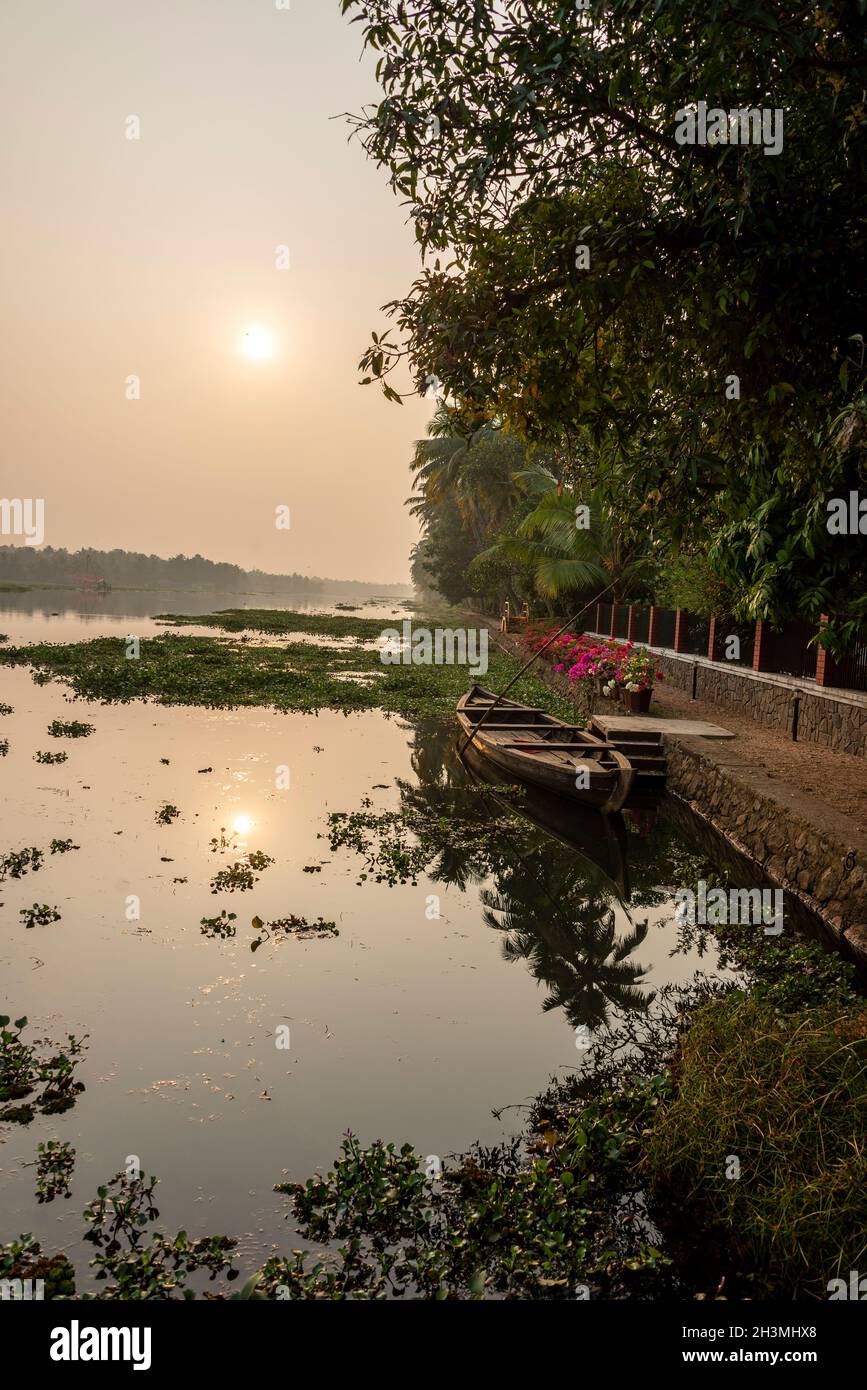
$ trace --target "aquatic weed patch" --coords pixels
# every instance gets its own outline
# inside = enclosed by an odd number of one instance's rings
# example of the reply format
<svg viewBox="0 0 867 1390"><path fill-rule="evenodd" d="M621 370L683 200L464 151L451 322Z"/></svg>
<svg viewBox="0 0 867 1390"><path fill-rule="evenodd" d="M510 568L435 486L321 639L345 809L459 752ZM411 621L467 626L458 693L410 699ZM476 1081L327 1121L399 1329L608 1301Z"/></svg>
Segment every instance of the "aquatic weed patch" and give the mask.
<svg viewBox="0 0 867 1390"><path fill-rule="evenodd" d="M219 915L214 917L203 917L200 921L200 927L202 934L210 938L228 939L234 937L236 933L235 921L238 915L223 909Z"/></svg>
<svg viewBox="0 0 867 1390"><path fill-rule="evenodd" d="M76 1097L86 1088L74 1075L85 1050L87 1034L80 1038L68 1033L66 1048L55 1051L48 1040L24 1041L22 1035L29 1022L25 1015L11 1025L9 1016L0 1016L0 1107L0 1120L26 1124L31 1122L37 1111L47 1114L60 1113L73 1106Z"/></svg>
<svg viewBox="0 0 867 1390"><path fill-rule="evenodd" d="M36 926L48 925L61 920L61 914L56 907L51 907L47 904L34 903L31 907L21 909L19 915L23 918L25 927L30 930Z"/></svg>
<svg viewBox="0 0 867 1390"><path fill-rule="evenodd" d="M226 868L219 871L212 879L210 885L211 893L216 894L221 892L250 891L258 880L258 874L275 862L273 858L260 851L254 851L241 861L237 861Z"/></svg>
<svg viewBox="0 0 867 1390"><path fill-rule="evenodd" d="M65 1299L75 1296L75 1269L65 1254L56 1254L50 1257L44 1256L41 1244L33 1238L32 1233L24 1233L14 1240L4 1244L0 1243L0 1280L29 1280L34 1287L40 1280L44 1284L43 1295L45 1300Z"/></svg>
<svg viewBox="0 0 867 1390"><path fill-rule="evenodd" d="M320 916L311 921L302 916L290 913L288 916L268 921L267 928L273 935L288 937L295 937L300 939L330 937L339 936L339 931L335 921L324 919Z"/></svg>
<svg viewBox="0 0 867 1390"><path fill-rule="evenodd" d="M29 872L36 872L42 867L44 860L44 852L36 847L30 846L17 851L10 851L0 857L0 883L8 877L17 879L22 877Z"/></svg>
<svg viewBox="0 0 867 1390"><path fill-rule="evenodd" d="M64 752L52 752L39 750L34 755L34 760L38 763L48 765L61 764L68 760L68 755Z"/></svg>
<svg viewBox="0 0 867 1390"><path fill-rule="evenodd" d="M155 621L168 623L174 626L207 626L234 633L248 631L276 635L296 633L338 638L354 638L358 641L371 641L376 639L383 629L383 619L361 619L288 610L237 609L233 610L222 610L202 616L175 614L155 614Z"/></svg>
<svg viewBox="0 0 867 1390"><path fill-rule="evenodd" d="M158 1179L118 1173L109 1183L98 1188L96 1198L85 1208L84 1219L88 1227L84 1238L97 1248L91 1263L97 1281L106 1281L98 1296L105 1300L141 1300L187 1298L195 1296L187 1286L190 1276L206 1271L212 1281L222 1272L229 1281L236 1278L239 1272L232 1268L232 1252L237 1242L228 1236L216 1235L191 1240L184 1230L172 1236L146 1229L160 1216L153 1198Z"/></svg>
<svg viewBox="0 0 867 1390"><path fill-rule="evenodd" d="M36 1164L37 1172L36 1200L40 1204L52 1202L56 1197L61 1196L68 1200L71 1196L70 1181L74 1170L76 1151L70 1143L56 1140L38 1143Z"/></svg>
<svg viewBox="0 0 867 1390"><path fill-rule="evenodd" d="M303 1183L283 1182L275 1189L289 1195L304 1238L329 1247L324 1257L295 1252L293 1260L273 1257L262 1270L261 1289L272 1296L282 1286L295 1299L411 1297L429 1299L481 1299L487 1296L557 1299L587 1298L592 1290L605 1296L640 1294L667 1266L666 1258L648 1242L642 1224L631 1216L626 1194L633 1184L632 1171L640 1151L640 1137L655 1109L659 1093L653 1086L600 1100L594 1113L528 1146L520 1139L491 1150L476 1146L451 1165L417 1154L410 1145L376 1142L366 1148L350 1134L331 1172Z"/></svg>
<svg viewBox="0 0 867 1390"><path fill-rule="evenodd" d="M520 833L520 827L510 817L492 817L484 804L462 808L457 798L447 807L440 809L428 805L378 813L370 809L373 803L369 797L364 797L358 812L329 812L327 835L330 851L349 848L363 859L366 867L360 872L358 884L370 879L392 886L409 883L416 887L419 877L444 857L469 857L472 874L480 877L491 871L503 854L495 841L499 832Z"/></svg>
<svg viewBox="0 0 867 1390"><path fill-rule="evenodd" d="M76 720L66 721L55 719L48 725L48 732L52 737L81 738L90 736L95 730L95 725Z"/></svg>
<svg viewBox="0 0 867 1390"><path fill-rule="evenodd" d="M54 678L67 683L78 697L105 702L153 699L165 705L196 705L218 708L264 705L287 711L313 712L326 708L347 713L374 708L408 716L453 715L456 702L472 680L466 667L458 665L383 665L377 651L362 646L372 635L365 628L372 620L341 618L332 621L362 629L335 634L356 637L359 645L350 655L310 643L289 642L284 646L260 646L231 638L168 634L141 640L139 660L127 661L123 639L101 638L74 644L37 644L0 651L0 663L31 666L42 682ZM509 696L542 707L573 721L575 717L571 703L545 685L533 672L525 674ZM517 659L493 647L486 682L499 690L520 670ZM282 617L295 624L297 614L268 614L268 621L276 625ZM346 669L348 660L361 679L354 679ZM212 615L215 627L224 625L220 615ZM371 623L381 633L381 622Z"/></svg>

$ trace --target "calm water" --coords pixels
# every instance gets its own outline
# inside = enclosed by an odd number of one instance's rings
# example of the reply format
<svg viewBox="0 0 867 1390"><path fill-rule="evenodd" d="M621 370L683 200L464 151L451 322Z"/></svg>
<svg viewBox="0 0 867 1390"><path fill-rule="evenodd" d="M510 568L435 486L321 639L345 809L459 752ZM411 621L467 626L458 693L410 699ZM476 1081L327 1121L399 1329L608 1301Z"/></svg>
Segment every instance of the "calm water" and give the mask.
<svg viewBox="0 0 867 1390"><path fill-rule="evenodd" d="M26 669L0 670L0 699L15 708L0 724L10 752L1 761L0 853L71 836L79 851L47 857L41 871L0 885L0 1012L30 1018L29 1037L89 1033L89 1048L79 1073L87 1088L67 1114L0 1128L0 1240L28 1230L84 1267L92 1251L80 1242L80 1211L97 1187L137 1154L145 1171L160 1176L161 1226L241 1235L248 1265L273 1243L298 1245L273 1186L286 1173L300 1180L335 1157L343 1131L412 1142L422 1154L448 1155L477 1139L492 1143L520 1128L520 1110L495 1118L492 1109L520 1104L576 1065L575 1031L669 980L685 980L709 960L675 954L670 861L684 843L665 818L639 813L607 834L598 820L559 825L548 830L515 815L513 831L499 837L493 865L458 846L432 863L415 887L356 882L364 863L349 849L331 853L325 833L329 811L354 811L369 797L376 812L429 805L444 815L480 802L454 752L455 731L449 722L419 726L377 713L310 715L70 702L60 684L35 685ZM53 595L1 595L0 628L15 642L155 632L148 613L239 606L236 595L110 594L110 615L95 600ZM70 1141L78 1152L71 1199L38 1207L34 1198L36 1144L51 1137ZM251 920L292 914L337 920L335 939L270 941L253 954ZM208 883L216 871L252 848L274 857L253 891L212 895ZM88 720L97 729L88 740L54 740L45 733L53 718ZM238 914L234 939L208 940L198 923L225 908ZM62 921L27 931L18 912L36 901L58 907ZM214 854L209 843L226 826L239 854ZM66 764L45 767L33 761L37 749L68 752ZM155 812L168 801L182 812L171 826L156 825ZM622 968L612 963L612 941L634 939ZM291 1050L275 1048L275 1027L290 1026ZM405 616L390 602L359 615ZM128 896L140 898L140 920L127 920ZM275 775L289 767L290 788L277 790ZM440 899L440 919L429 917L433 895Z"/></svg>

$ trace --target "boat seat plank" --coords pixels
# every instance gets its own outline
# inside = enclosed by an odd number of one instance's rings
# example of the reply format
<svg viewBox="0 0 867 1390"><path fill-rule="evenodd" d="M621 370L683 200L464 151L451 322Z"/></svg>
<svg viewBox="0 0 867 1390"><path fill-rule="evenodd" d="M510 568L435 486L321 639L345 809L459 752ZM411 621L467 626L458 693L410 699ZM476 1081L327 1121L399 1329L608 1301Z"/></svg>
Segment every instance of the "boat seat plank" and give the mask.
<svg viewBox="0 0 867 1390"><path fill-rule="evenodd" d="M498 746L509 748L559 750L573 750L585 753L590 752L594 758L609 750L605 746L601 747L574 742L520 741L498 742Z"/></svg>

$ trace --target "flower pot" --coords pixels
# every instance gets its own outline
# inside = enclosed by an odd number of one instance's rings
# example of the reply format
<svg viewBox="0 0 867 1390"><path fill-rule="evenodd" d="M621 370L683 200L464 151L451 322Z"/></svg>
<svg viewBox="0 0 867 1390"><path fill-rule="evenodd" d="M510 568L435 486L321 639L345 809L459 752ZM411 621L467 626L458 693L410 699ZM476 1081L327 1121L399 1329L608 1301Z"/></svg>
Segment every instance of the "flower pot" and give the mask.
<svg viewBox="0 0 867 1390"><path fill-rule="evenodd" d="M648 687L637 691L623 690L622 697L625 704L630 713L648 713L652 696L652 688Z"/></svg>

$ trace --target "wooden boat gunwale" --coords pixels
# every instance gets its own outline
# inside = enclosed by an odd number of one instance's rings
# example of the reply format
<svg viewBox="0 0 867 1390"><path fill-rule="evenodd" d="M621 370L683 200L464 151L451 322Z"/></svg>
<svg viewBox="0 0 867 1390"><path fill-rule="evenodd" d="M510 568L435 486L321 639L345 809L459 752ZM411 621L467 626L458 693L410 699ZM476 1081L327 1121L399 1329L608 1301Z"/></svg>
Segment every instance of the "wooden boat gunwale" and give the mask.
<svg viewBox="0 0 867 1390"><path fill-rule="evenodd" d="M456 714L460 725L479 753L504 767L509 775L599 807L605 813L619 810L628 796L636 774L628 758L610 744L543 711L508 700L498 702L491 692L476 684L457 703ZM480 723L482 716L495 705L507 716L520 713L529 717L502 723ZM587 763L588 787L581 789L575 787L574 766L575 758ZM557 739L558 733L569 737ZM517 735L510 741L508 734ZM530 735L519 739L518 734Z"/></svg>

